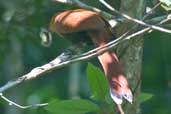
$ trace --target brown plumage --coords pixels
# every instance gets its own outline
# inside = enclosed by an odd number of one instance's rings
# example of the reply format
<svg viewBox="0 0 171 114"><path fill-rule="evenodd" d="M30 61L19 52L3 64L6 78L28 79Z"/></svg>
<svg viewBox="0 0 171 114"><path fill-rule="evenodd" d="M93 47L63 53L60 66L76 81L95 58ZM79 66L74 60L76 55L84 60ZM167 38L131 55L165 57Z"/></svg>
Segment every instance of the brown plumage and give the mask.
<svg viewBox="0 0 171 114"><path fill-rule="evenodd" d="M99 15L98 13L91 11L83 9L77 9L75 10L70 10L54 15L50 23L50 25L49 29L54 32L55 32L61 36L63 36L68 40L71 41L76 44L83 41L90 40L90 38L95 47L100 47L112 40L114 37L110 30L110 27L106 20ZM120 64L116 54L114 51L108 51L97 57L99 60L101 64L109 82L111 96L114 101L118 104L122 104L122 98L126 99L130 102L132 102L132 94L129 88L127 80L125 77ZM76 39L73 37L74 38L65 37L66 35L72 36L72 34L77 34L79 37L80 33L84 33L85 35L84 37L80 36L80 37Z"/></svg>

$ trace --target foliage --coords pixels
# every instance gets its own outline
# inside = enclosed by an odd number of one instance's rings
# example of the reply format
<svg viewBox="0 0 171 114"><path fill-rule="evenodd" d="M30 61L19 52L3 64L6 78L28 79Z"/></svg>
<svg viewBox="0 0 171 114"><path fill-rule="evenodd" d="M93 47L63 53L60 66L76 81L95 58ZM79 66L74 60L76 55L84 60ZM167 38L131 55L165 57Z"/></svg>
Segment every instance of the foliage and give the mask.
<svg viewBox="0 0 171 114"><path fill-rule="evenodd" d="M141 95L139 97L140 103L142 103L149 100L153 97L153 95L148 93L141 93Z"/></svg>
<svg viewBox="0 0 171 114"><path fill-rule="evenodd" d="M61 4L56 4L47 0L0 0L0 54L0 85L2 85L9 80L16 78L28 72L33 68L48 62L53 59L69 45L64 40L53 34L53 42L51 47L46 48L40 45L39 31L43 27L48 28L48 25L51 18L55 13L68 9L73 8L73 6L68 6ZM28 82L13 88L6 93L10 98L18 103L25 104L34 104L44 102L48 102L54 99L61 99L58 101L52 101L45 112L43 108L24 110L5 105L5 102L0 102L0 110L2 114L33 114L42 113L40 114L60 113L63 111L67 111L65 107L70 108L70 106L74 106L73 114L80 113L95 112L103 114L108 111L112 113L114 105L108 94L108 85L105 77L101 70L98 69L91 64L88 64L87 71L87 78L84 77L86 63L82 62L80 69L82 72L78 74L76 72L72 77L70 73L71 65L50 73L36 80ZM171 73L171 35L157 32L152 32L145 36L144 50L142 68L142 94L139 98L141 103L141 109L143 114L171 114ZM71 99L68 87L72 79L79 81L77 94L75 95L81 99L63 100L64 99ZM89 0L83 0L88 3L107 11L106 9L97 3L97 1ZM170 0L160 0L164 6L166 6L168 10L171 4ZM155 15L164 15L166 12L162 8L158 8ZM147 1L149 6L154 6L156 0ZM115 5L119 8L118 2ZM75 75L79 75L79 77L74 77ZM113 5L113 0L110 0Z"/></svg>
<svg viewBox="0 0 171 114"><path fill-rule="evenodd" d="M163 4L161 6L167 11L171 10L171 0L161 0L159 1Z"/></svg>
<svg viewBox="0 0 171 114"><path fill-rule="evenodd" d="M94 112L105 113L109 112L108 113L113 111L114 110L109 108L113 105L106 103L110 100L106 99L109 91L108 86L107 79L106 79L104 74L100 69L89 63L87 69L87 74L88 82L92 92L93 98L94 99L90 98L89 99L93 99L91 100L91 101L83 99L64 100L63 101L55 100L54 100L46 107L46 111L47 110L56 114L84 114L90 112ZM93 104L93 101L97 101L95 102ZM106 111L108 112L105 112Z"/></svg>
<svg viewBox="0 0 171 114"><path fill-rule="evenodd" d="M46 108L46 110L47 110L53 113L58 114L84 114L90 112L95 112L99 110L99 107L95 104L87 100L80 99L76 99L74 100L68 100L58 101L54 101L50 103L49 104Z"/></svg>
<svg viewBox="0 0 171 114"><path fill-rule="evenodd" d="M170 6L171 4L171 0L161 0L159 1L167 5L168 6Z"/></svg>
<svg viewBox="0 0 171 114"><path fill-rule="evenodd" d="M108 87L108 83L107 79L102 71L98 68L89 63L87 69L87 77L89 84L90 87L93 94L93 97L96 98L100 99L101 100L105 100L105 98L109 90Z"/></svg>

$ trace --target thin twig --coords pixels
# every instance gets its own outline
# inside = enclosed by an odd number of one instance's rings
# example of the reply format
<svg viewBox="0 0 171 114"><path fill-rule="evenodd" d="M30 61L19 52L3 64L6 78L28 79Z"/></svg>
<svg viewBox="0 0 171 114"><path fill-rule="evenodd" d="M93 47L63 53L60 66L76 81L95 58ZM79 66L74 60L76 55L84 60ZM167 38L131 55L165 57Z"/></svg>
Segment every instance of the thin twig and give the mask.
<svg viewBox="0 0 171 114"><path fill-rule="evenodd" d="M171 18L169 18L169 14L168 16L156 24L157 25L161 25L171 20ZM152 29L148 32L152 32L153 30Z"/></svg>
<svg viewBox="0 0 171 114"><path fill-rule="evenodd" d="M131 17L125 14L120 12L114 8L106 2L104 0L100 0L98 1L107 7L107 8L119 15L129 20L142 25L145 26L149 27L156 30L168 33L171 33L171 30L167 29L157 26L148 24L142 21ZM87 9L92 10L101 14L101 15L107 19L113 19L114 17L114 16L97 8L92 6L87 5L84 3L78 0L63 0L65 1L61 0L51 0L53 1L62 3L76 5L83 8ZM120 20L121 19L117 20L120 21Z"/></svg>
<svg viewBox="0 0 171 114"><path fill-rule="evenodd" d="M120 114L125 114L123 109L121 105L122 104L117 104L117 109L118 109Z"/></svg>
<svg viewBox="0 0 171 114"><path fill-rule="evenodd" d="M71 4L72 5L73 4L72 0L53 0L51 1L58 2L66 4Z"/></svg>
<svg viewBox="0 0 171 114"><path fill-rule="evenodd" d="M156 7L157 9L161 4L160 0L156 5L155 4L153 8L150 8L152 9L148 12L147 13L143 18L143 20L147 18L155 9L156 11Z"/></svg>
<svg viewBox="0 0 171 114"><path fill-rule="evenodd" d="M100 2L109 9L114 12L118 14L131 21L135 22L144 26L149 27L152 29L154 29L162 32L171 33L171 30L167 29L157 26L148 24L142 21L135 18L133 18L125 14L120 12L114 8L109 4L103 0L99 0L99 2Z"/></svg>
<svg viewBox="0 0 171 114"><path fill-rule="evenodd" d="M22 105L20 105L10 100L1 93L0 92L0 97L4 100L10 104L8 105L13 105L19 108L24 109L35 107L39 107L46 106L49 104L47 103L37 104L24 106Z"/></svg>
<svg viewBox="0 0 171 114"><path fill-rule="evenodd" d="M2 93L8 89L25 81L26 81L37 78L43 74L47 73L48 72L65 66L73 63L81 61L90 59L91 58L95 57L115 47L120 43L124 41L132 38L139 35L144 33L150 29L149 27L144 29L143 29L130 35L124 37L122 36L115 40L110 42L104 46L104 47L91 50L87 52L77 56L73 56L71 59L70 56L69 56L62 60L58 57L53 60L50 62L46 64L39 67L37 67L32 70L28 73L20 77L15 80L10 81L4 85L5 86L0 87L0 93Z"/></svg>
<svg viewBox="0 0 171 114"><path fill-rule="evenodd" d="M170 15L171 17L171 14L169 14L166 18L159 22L161 23L159 23L160 25L167 22L171 20Z"/></svg>
<svg viewBox="0 0 171 114"><path fill-rule="evenodd" d="M111 42L110 42L103 47L94 49L86 53L80 54L82 55L76 56L71 58L69 57L62 61L57 57L52 61L42 66L34 68L31 72L20 77L15 80L10 81L6 84L4 86L0 87L1 98L13 105L14 105L21 108L26 108L36 106L43 106L48 104L44 103L46 104L38 104L30 106L23 106L19 105L14 102L11 101L2 95L3 92L8 89L25 81L26 81L37 78L43 74L58 68L63 67L69 64L85 60L87 60L105 52L115 47L120 43L124 41L132 38L139 35L144 33L151 29L152 28L150 24L148 27L141 30L130 35L126 36L127 34L127 33L121 37ZM76 1L76 0L63 0L66 1L68 3L67 1ZM63 1L61 0L53 0L56 1ZM81 2L77 0L77 2L77 3ZM85 7L84 4L80 4ZM96 9L95 9L96 11L98 10ZM93 7L88 7L91 8ZM71 3L73 2L69 2Z"/></svg>
<svg viewBox="0 0 171 114"><path fill-rule="evenodd" d="M72 5L76 5L83 8L87 9L92 10L99 13L103 16L108 19L112 19L113 18L113 14L112 16L111 14L101 10L95 7L88 5L87 5L82 2L78 0L52 0L52 1L66 4Z"/></svg>

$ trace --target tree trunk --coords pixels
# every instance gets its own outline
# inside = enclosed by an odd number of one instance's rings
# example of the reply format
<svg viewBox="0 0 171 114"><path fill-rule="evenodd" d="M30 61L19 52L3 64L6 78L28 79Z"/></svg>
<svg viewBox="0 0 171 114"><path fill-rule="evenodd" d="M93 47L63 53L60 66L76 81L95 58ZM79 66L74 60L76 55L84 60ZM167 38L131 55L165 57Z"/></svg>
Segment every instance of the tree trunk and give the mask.
<svg viewBox="0 0 171 114"><path fill-rule="evenodd" d="M126 75L128 79L134 95L133 104L124 103L123 106L124 109L126 114L140 114L140 105L138 97L140 95L141 83L141 67L142 63L143 47L144 39L143 41L142 36L138 36L138 38L127 41L118 46L117 51L119 55L121 63L125 72L125 76ZM144 12L145 6L145 0L121 0L121 6L120 11L130 16L135 18L142 19L142 16ZM117 35L120 35L124 33L129 30L130 30L130 28L136 25L127 21L116 30L117 31Z"/></svg>

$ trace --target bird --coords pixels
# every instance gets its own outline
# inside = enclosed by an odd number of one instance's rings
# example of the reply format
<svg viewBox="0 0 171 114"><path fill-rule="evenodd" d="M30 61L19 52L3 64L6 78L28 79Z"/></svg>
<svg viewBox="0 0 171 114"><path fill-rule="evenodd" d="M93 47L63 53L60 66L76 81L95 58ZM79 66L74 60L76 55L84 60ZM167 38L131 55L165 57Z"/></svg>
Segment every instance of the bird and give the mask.
<svg viewBox="0 0 171 114"><path fill-rule="evenodd" d="M97 48L102 47L106 44L110 42L111 40L115 39L115 37L111 30L111 27L105 18L104 18L98 13L90 10L82 9L70 9L72 10L68 10L58 13L56 13L52 18L49 25L49 31L57 33L59 36L63 37L74 45L81 46L82 44L93 45ZM132 103L133 99L133 96L126 77L125 76L121 65L117 55L115 51L113 50L109 50L98 56L98 59L101 65L109 83L109 88L110 95L113 100L116 104L122 104L123 100L125 98L128 102Z"/></svg>

